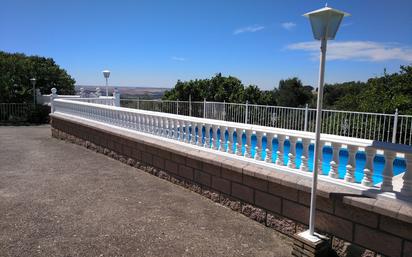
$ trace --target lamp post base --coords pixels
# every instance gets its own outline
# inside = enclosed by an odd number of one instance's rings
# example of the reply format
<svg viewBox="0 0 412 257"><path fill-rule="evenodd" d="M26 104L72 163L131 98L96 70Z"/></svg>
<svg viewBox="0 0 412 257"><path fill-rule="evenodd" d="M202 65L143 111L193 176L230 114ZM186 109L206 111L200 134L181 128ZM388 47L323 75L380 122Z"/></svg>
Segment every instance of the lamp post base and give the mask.
<svg viewBox="0 0 412 257"><path fill-rule="evenodd" d="M331 250L332 252L330 241L331 240L327 237L314 232L314 235L310 235L309 230L303 232L295 234L293 237L294 239L292 254L292 256L297 257L325 257L330 256Z"/></svg>

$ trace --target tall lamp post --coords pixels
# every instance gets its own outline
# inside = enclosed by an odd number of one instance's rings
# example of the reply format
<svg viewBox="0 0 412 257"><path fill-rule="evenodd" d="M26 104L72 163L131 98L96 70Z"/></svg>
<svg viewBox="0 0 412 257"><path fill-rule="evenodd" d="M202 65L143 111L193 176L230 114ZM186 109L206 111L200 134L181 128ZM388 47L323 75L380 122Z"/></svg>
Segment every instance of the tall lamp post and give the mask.
<svg viewBox="0 0 412 257"><path fill-rule="evenodd" d="M33 105L37 104L36 103L36 94L35 90L36 80L35 78L31 78L30 81L32 85L33 95Z"/></svg>
<svg viewBox="0 0 412 257"><path fill-rule="evenodd" d="M309 18L315 40L321 40L320 55L319 79L317 101L315 136L315 145L313 175L311 194L310 216L309 221L309 235L314 237L316 206L316 197L318 173L319 166L323 165L317 161L322 153L320 147L321 116L323 97L324 76L325 70L325 61L327 44L327 40L333 40L337 32L343 17L347 16L350 14L325 6L325 7L308 13L304 14L305 17Z"/></svg>
<svg viewBox="0 0 412 257"><path fill-rule="evenodd" d="M106 78L106 96L108 96L108 79L110 76L110 72L109 70L105 70L101 72L103 73L105 80Z"/></svg>

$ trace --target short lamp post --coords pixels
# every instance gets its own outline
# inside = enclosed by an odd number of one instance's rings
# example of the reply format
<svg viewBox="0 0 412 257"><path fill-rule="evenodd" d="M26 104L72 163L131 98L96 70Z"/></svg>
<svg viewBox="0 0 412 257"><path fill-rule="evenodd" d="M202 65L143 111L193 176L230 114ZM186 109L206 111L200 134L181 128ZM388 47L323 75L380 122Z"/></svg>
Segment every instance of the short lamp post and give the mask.
<svg viewBox="0 0 412 257"><path fill-rule="evenodd" d="M35 91L36 80L35 78L31 78L30 81L32 85L33 97L33 105L37 104L36 103L36 89Z"/></svg>
<svg viewBox="0 0 412 257"><path fill-rule="evenodd" d="M110 72L109 70L106 70L102 71L102 72L106 81L106 96L108 96L108 79L110 76Z"/></svg>
<svg viewBox="0 0 412 257"><path fill-rule="evenodd" d="M304 14L305 17L309 18L315 40L321 40L320 55L319 79L317 101L315 136L315 145L313 174L313 178L311 192L310 217L309 220L309 236L314 236L316 207L316 197L318 173L319 168L322 164L318 162L319 157L322 153L322 149L320 147L321 116L323 97L324 78L325 68L325 61L327 44L327 40L333 40L337 32L343 17L348 16L349 14L326 6L325 7L308 13Z"/></svg>

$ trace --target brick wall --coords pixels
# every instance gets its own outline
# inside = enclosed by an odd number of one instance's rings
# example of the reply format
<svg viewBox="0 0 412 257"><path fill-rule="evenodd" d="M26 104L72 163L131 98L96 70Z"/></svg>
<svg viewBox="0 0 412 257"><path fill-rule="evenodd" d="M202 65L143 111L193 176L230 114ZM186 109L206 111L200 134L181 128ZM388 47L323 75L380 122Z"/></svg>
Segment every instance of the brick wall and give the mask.
<svg viewBox="0 0 412 257"><path fill-rule="evenodd" d="M142 169L162 178L190 189L255 220L288 235L292 235L306 229L309 216L310 188L311 179L291 174L268 170L254 164L218 155L160 139L145 136L141 134L112 129L101 125L77 121L53 114L52 125L52 133L54 137L77 143ZM319 231L332 237L333 246L340 255L346 255L345 251L349 251L346 242L353 243L352 247L362 252L364 256L374 256L374 252L389 256L407 257L412 255L412 208L401 201L376 199L356 196L360 193L343 187L331 185L321 181L318 186L316 227Z"/></svg>

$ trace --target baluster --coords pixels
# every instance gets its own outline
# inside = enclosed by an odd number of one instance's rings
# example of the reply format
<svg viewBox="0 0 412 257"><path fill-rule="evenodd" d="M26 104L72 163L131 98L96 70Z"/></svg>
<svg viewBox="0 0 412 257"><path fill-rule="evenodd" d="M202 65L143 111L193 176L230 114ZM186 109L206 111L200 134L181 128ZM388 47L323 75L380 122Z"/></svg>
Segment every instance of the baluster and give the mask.
<svg viewBox="0 0 412 257"><path fill-rule="evenodd" d="M320 150L319 148L318 164L318 174L324 174L323 169L323 148L325 144L325 141L320 140L322 141L319 142L319 146Z"/></svg>
<svg viewBox="0 0 412 257"><path fill-rule="evenodd" d="M163 137L165 136L165 132L164 134L166 123L166 118L164 117L159 117L159 130L158 134Z"/></svg>
<svg viewBox="0 0 412 257"><path fill-rule="evenodd" d="M241 129L237 129L236 127L237 138L236 147L236 154L239 156L243 156L242 151L242 138L243 134L245 131Z"/></svg>
<svg viewBox="0 0 412 257"><path fill-rule="evenodd" d="M227 127L225 126L220 126L220 143L219 147L221 152L226 152L227 150L225 146L226 142L225 141L225 135Z"/></svg>
<svg viewBox="0 0 412 257"><path fill-rule="evenodd" d="M133 117L132 113L129 112L127 113L128 117L129 128L132 129L134 127L133 118Z"/></svg>
<svg viewBox="0 0 412 257"><path fill-rule="evenodd" d="M198 123L194 122L192 122L191 127L191 133L190 140L190 144L195 145L196 145L196 129L198 125Z"/></svg>
<svg viewBox="0 0 412 257"><path fill-rule="evenodd" d="M217 134L218 126L216 125L212 125L213 134L212 137L212 149L217 150L218 150L218 148L217 141L218 143Z"/></svg>
<svg viewBox="0 0 412 257"><path fill-rule="evenodd" d="M393 162L396 156L396 153L392 151L388 150L384 150L385 164L384 169L382 174L383 180L381 186L381 190L384 191L393 191L393 185L392 181L393 177Z"/></svg>
<svg viewBox="0 0 412 257"><path fill-rule="evenodd" d="M205 127L205 136L204 147L209 148L210 148L210 129L211 125L210 124L206 124Z"/></svg>
<svg viewBox="0 0 412 257"><path fill-rule="evenodd" d="M185 123L185 138L184 142L189 143L190 143L190 131L191 125L190 121L186 120Z"/></svg>
<svg viewBox="0 0 412 257"><path fill-rule="evenodd" d="M274 134L272 133L266 133L267 146L266 147L265 152L266 150L265 162L270 163L272 163L272 155L273 147L272 143L274 136Z"/></svg>
<svg viewBox="0 0 412 257"><path fill-rule="evenodd" d="M254 159L257 160L262 160L262 144L263 132L259 131L256 131L256 139L255 154Z"/></svg>
<svg viewBox="0 0 412 257"><path fill-rule="evenodd" d="M165 118L166 120L165 126L166 125L164 129L165 129L164 134L165 132L164 136L167 138L171 138L170 137L172 130L171 131L172 127L172 122L170 118Z"/></svg>
<svg viewBox="0 0 412 257"><path fill-rule="evenodd" d="M195 139L195 144L199 146L199 145L201 146L202 145L202 141L203 137L202 132L204 124L200 123L198 123L197 126L198 130L197 128L196 141Z"/></svg>
<svg viewBox="0 0 412 257"><path fill-rule="evenodd" d="M169 138L174 139L176 139L176 120L174 119L169 119L170 128L169 129Z"/></svg>
<svg viewBox="0 0 412 257"><path fill-rule="evenodd" d="M148 132L147 119L148 119L147 115L143 115L143 130L144 132Z"/></svg>
<svg viewBox="0 0 412 257"><path fill-rule="evenodd" d="M157 116L154 116L154 121L155 119L154 123L155 125L154 134L156 135L160 135L161 122L161 118Z"/></svg>
<svg viewBox="0 0 412 257"><path fill-rule="evenodd" d="M412 153L405 153L405 155L406 169L402 178L403 180L403 185L401 189L401 193L404 195L408 196L412 196Z"/></svg>
<svg viewBox="0 0 412 257"><path fill-rule="evenodd" d="M135 129L137 132L139 129L139 116L136 112L134 115Z"/></svg>
<svg viewBox="0 0 412 257"><path fill-rule="evenodd" d="M179 132L180 129L179 124L179 120L175 119L174 122L174 134L175 140L179 140L179 136L180 132L179 134L180 130Z"/></svg>
<svg viewBox="0 0 412 257"><path fill-rule="evenodd" d="M178 121L179 131L179 141L183 142L184 136L184 122L181 120Z"/></svg>
<svg viewBox="0 0 412 257"><path fill-rule="evenodd" d="M251 144L252 139L253 131L249 129L245 130L246 132L246 138L245 151L245 155L243 155L247 158L252 158L251 153L251 148L252 142Z"/></svg>
<svg viewBox="0 0 412 257"><path fill-rule="evenodd" d="M336 180L339 176L338 168L339 166L339 156L341 145L340 143L332 142L332 147L333 151L332 156L332 161L330 162L330 166L329 177L336 178Z"/></svg>
<svg viewBox="0 0 412 257"><path fill-rule="evenodd" d="M187 132L188 127L187 125L187 121L183 121L182 119L181 124L182 128L181 133L182 133L181 137L181 141L184 142L186 142Z"/></svg>
<svg viewBox="0 0 412 257"><path fill-rule="evenodd" d="M363 174L362 185L370 187L371 186L373 186L373 176L374 168L373 163L376 152L376 149L375 149L371 147L366 147L365 151L366 157L365 167L363 171L364 175Z"/></svg>
<svg viewBox="0 0 412 257"><path fill-rule="evenodd" d="M289 136L290 148L288 155L288 161L287 165L289 168L296 169L296 147L297 137L291 136Z"/></svg>
<svg viewBox="0 0 412 257"><path fill-rule="evenodd" d="M277 165L283 166L284 164L284 149L285 135L279 135L281 134L277 135L278 145L277 153L276 164Z"/></svg>
<svg viewBox="0 0 412 257"><path fill-rule="evenodd" d="M145 115L143 114L141 114L140 119L140 128L142 132L145 132Z"/></svg>
<svg viewBox="0 0 412 257"><path fill-rule="evenodd" d="M164 137L168 138L169 136L170 123L169 118L165 117L164 116L163 131L163 137Z"/></svg>
<svg viewBox="0 0 412 257"><path fill-rule="evenodd" d="M150 125L150 130L151 134L155 134L155 117L151 115L149 115Z"/></svg>
<svg viewBox="0 0 412 257"><path fill-rule="evenodd" d="M149 116L150 118L150 130L151 134L155 134L155 126L156 128L155 121L155 117L151 115Z"/></svg>
<svg viewBox="0 0 412 257"><path fill-rule="evenodd" d="M354 174L356 167L356 154L358 147L353 145L348 145L348 163L346 166L346 173L344 179L347 182L351 182L351 183L355 182Z"/></svg>
<svg viewBox="0 0 412 257"><path fill-rule="evenodd" d="M138 127L139 131L143 131L143 117L142 116L144 115L139 114L138 117Z"/></svg>
<svg viewBox="0 0 412 257"><path fill-rule="evenodd" d="M174 123L173 119L169 118L171 119L168 119L168 126L167 137L171 139L173 138L174 124Z"/></svg>
<svg viewBox="0 0 412 257"><path fill-rule="evenodd" d="M236 152L233 149L234 138L234 134L235 128L233 127L228 127L228 148L227 152L231 154L233 154Z"/></svg>
<svg viewBox="0 0 412 257"><path fill-rule="evenodd" d="M302 152L300 169L301 171L305 171L305 172L309 171L308 163L309 159L309 148L311 140L310 138L302 138L302 146L303 150Z"/></svg>

